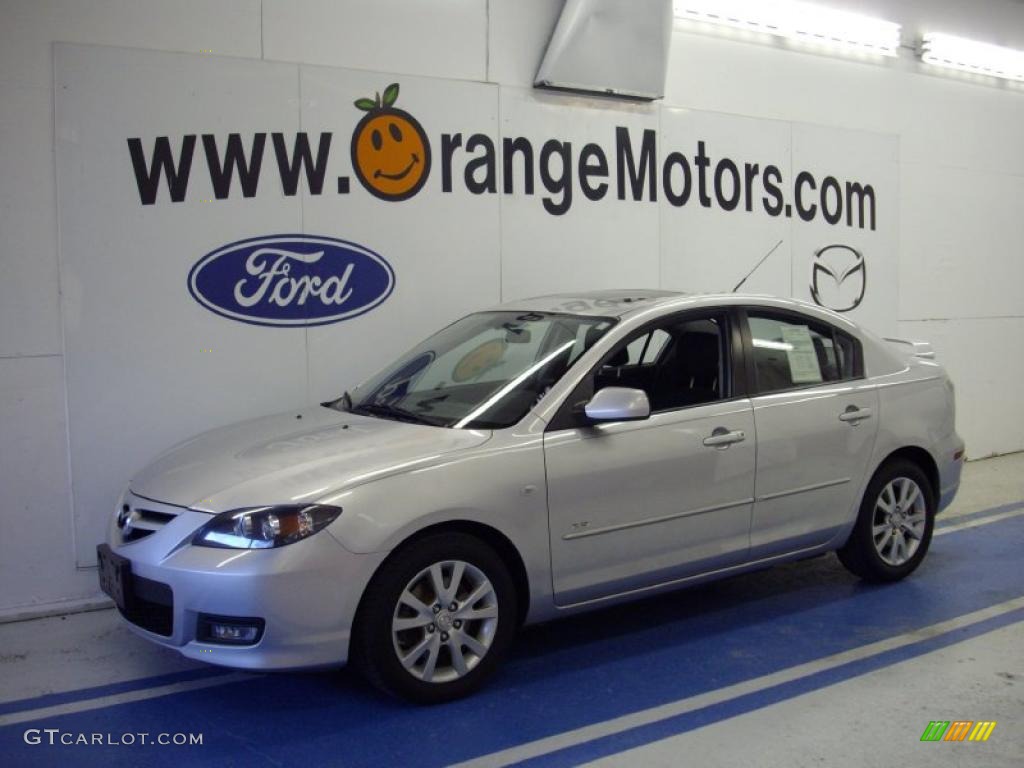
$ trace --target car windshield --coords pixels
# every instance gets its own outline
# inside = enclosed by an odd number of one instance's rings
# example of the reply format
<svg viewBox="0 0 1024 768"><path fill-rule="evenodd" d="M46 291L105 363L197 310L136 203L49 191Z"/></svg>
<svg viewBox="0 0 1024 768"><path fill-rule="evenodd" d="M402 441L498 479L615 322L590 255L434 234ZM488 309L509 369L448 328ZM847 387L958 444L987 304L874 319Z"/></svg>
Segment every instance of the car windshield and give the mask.
<svg viewBox="0 0 1024 768"><path fill-rule="evenodd" d="M568 369L576 359L615 324L612 318L541 312L496 311L472 314L441 330L333 406L368 415L453 428L500 428L514 425Z"/></svg>

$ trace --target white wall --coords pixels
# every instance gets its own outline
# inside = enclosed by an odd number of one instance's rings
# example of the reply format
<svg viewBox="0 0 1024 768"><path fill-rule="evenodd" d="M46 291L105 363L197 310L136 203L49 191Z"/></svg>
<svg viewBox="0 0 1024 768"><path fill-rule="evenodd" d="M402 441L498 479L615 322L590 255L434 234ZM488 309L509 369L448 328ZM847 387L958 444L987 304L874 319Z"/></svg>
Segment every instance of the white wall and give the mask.
<svg viewBox="0 0 1024 768"><path fill-rule="evenodd" d="M555 0L374 0L223 0L213 3L196 0L0 0L0 612L95 597L95 571L75 569L59 275L53 129L52 41L63 41L270 59L529 86L561 4ZM848 61L675 30L665 104L669 105L895 134L901 138L899 315L904 334L933 340L959 387L960 427L972 456L1024 449L1024 403L1015 384L1024 374L1024 302L1021 298L1024 177L1024 90L974 83L924 72L907 51L899 61L881 64ZM924 26L1024 48L1024 5L1010 1L969 3L881 0L866 3L847 0L844 5L868 9L904 24L907 38Z"/></svg>

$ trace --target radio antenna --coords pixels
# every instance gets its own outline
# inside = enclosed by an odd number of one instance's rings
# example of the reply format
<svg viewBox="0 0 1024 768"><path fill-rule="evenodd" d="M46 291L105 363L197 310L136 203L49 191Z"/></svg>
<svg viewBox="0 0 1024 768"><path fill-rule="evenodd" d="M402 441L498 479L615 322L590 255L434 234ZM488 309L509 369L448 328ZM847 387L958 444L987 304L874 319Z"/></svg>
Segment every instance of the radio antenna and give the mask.
<svg viewBox="0 0 1024 768"><path fill-rule="evenodd" d="M746 281L777 248L783 243L783 239L780 239L735 286L731 292L736 293L739 289Z"/></svg>

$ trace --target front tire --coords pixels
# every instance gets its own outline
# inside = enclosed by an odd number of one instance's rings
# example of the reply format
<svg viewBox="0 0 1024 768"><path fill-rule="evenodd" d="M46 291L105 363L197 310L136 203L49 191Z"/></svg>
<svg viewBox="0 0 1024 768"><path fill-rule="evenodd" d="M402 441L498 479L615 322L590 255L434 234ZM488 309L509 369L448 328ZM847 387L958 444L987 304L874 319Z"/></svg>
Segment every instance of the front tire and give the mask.
<svg viewBox="0 0 1024 768"><path fill-rule="evenodd" d="M928 551L933 531L936 507L934 491L924 471L917 464L899 458L882 466L873 477L866 490L855 526L847 542L837 553L844 566L853 573L866 581L880 583L897 581L912 573L921 563Z"/></svg>
<svg viewBox="0 0 1024 768"><path fill-rule="evenodd" d="M457 532L431 534L401 547L385 561L364 594L353 631L353 662L370 682L385 692L421 704L435 704L460 698L478 690L494 672L506 654L517 628L517 600L513 580L505 563L491 547L472 535Z"/></svg>

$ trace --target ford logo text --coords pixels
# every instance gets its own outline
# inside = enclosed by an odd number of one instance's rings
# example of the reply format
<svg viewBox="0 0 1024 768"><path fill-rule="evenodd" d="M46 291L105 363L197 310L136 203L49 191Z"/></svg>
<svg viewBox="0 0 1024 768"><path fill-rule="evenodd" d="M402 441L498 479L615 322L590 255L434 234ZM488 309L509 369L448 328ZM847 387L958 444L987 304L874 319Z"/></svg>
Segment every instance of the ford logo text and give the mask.
<svg viewBox="0 0 1024 768"><path fill-rule="evenodd" d="M358 244L332 238L302 235L276 235L238 241L208 253L193 266L188 277L189 291L195 300L216 314L251 324L299 327L330 324L366 313L386 300L393 290L396 280L392 268L380 255Z"/></svg>

